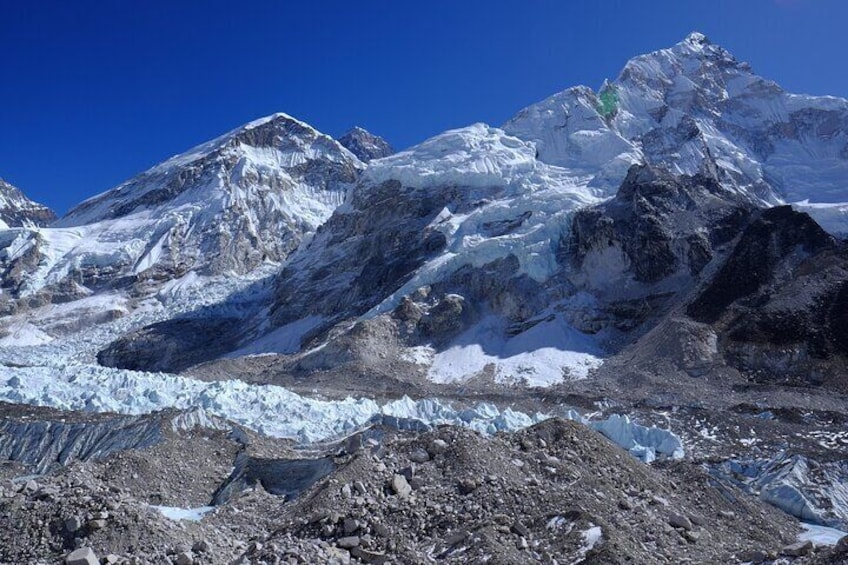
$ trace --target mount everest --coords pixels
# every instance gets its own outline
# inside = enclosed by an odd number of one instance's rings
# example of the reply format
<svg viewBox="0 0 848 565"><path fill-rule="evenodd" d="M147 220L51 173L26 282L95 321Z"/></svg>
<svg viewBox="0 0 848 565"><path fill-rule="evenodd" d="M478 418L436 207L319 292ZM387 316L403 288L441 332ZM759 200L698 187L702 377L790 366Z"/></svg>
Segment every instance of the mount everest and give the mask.
<svg viewBox="0 0 848 565"><path fill-rule="evenodd" d="M737 437L739 425L702 461L713 473L806 520L848 527L848 504L841 489L821 486L848 477L827 449L783 442L799 419L836 438L845 410L848 313L848 251L842 238L848 231L848 100L788 93L697 32L678 44L631 60L597 91L579 85L522 110L500 127L479 123L446 132L400 152L360 127L336 140L283 113L259 119L174 157L56 218L8 185L0 183L0 304L0 399L14 403L137 414L170 407L203 409L253 429L313 442L357 431L376 414L433 423L458 422L489 432L525 427L542 419L528 398L547 397L543 412L556 412L566 401L592 413L611 439L635 434L629 420L600 420L625 409L651 425L663 413L683 446L701 445L695 416L722 428L725 410L744 423L748 411L777 413L769 439ZM462 409L396 400L404 394L455 401L492 400L513 409L484 404ZM760 473L788 461L822 470L825 479ZM753 445L744 467L752 476L739 477L738 445ZM293 419L270 423L290 405L298 408ZM316 391L329 398L318 405L306 397ZM656 448L636 443L624 447L638 453ZM838 415L830 423L817 410Z"/></svg>

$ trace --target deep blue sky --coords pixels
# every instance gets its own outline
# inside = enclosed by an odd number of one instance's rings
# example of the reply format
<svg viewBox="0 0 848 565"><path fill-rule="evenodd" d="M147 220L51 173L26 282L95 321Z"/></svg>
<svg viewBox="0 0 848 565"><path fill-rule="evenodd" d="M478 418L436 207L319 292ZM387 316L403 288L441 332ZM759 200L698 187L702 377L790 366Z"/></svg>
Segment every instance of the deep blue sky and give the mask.
<svg viewBox="0 0 848 565"><path fill-rule="evenodd" d="M429 0L425 2L390 1L114 0L0 0L0 175L60 212L172 155L258 117L283 110L336 137L357 124L387 138L397 148L405 148L443 130L481 121L499 125L523 107L577 83L597 88L606 77L614 78L629 57L674 44L696 29L754 66L754 70L793 91L848 96L848 2L837 0L616 1L610 0Z"/></svg>

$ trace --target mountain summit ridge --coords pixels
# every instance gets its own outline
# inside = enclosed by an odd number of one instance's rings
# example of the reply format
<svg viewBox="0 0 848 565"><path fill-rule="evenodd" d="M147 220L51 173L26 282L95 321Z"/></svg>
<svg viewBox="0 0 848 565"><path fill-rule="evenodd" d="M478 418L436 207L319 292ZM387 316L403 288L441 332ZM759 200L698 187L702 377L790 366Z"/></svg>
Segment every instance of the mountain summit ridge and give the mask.
<svg viewBox="0 0 848 565"><path fill-rule="evenodd" d="M180 175L184 170L214 166L232 167L240 160L258 156L244 154L246 148L261 149L275 149L281 153L275 165L282 168L299 166L302 160L324 158L337 162L348 161L358 167L362 167L357 158L329 136L318 131L308 124L285 113L279 112L249 122L214 139L200 144L180 154L174 156L154 166L116 187L89 199L72 209L56 223L59 228L92 223L106 219L111 219L134 212L131 199L138 198L140 207L150 203L143 200L146 194L172 182L172 177ZM181 187L165 197L179 196ZM240 171L229 171L237 175Z"/></svg>
<svg viewBox="0 0 848 565"><path fill-rule="evenodd" d="M688 175L713 171L727 188L766 205L807 201L837 203L847 201L839 182L848 176L848 104L846 99L788 94L775 83L755 74L748 63L738 61L730 52L696 32L674 46L634 57L626 63L618 77L598 94L587 87L569 88L523 110L503 126L507 132L537 144L542 161L579 170L588 162L596 171L593 184L609 191L621 181L630 164L641 163L660 166Z"/></svg>
<svg viewBox="0 0 848 565"><path fill-rule="evenodd" d="M364 164L335 140L287 114L278 113L251 122L163 162L108 191L84 201L48 228L34 229L3 242L9 247L3 263L16 271L13 296L20 297L39 294L52 300L69 300L117 286L143 295L152 292L164 283L188 275L214 276L229 273L243 275L267 263L279 263L343 203L351 186L364 168Z"/></svg>
<svg viewBox="0 0 848 565"><path fill-rule="evenodd" d="M12 227L41 226L48 225L56 219L55 213L46 206L31 200L20 190L0 177L0 227Z"/></svg>

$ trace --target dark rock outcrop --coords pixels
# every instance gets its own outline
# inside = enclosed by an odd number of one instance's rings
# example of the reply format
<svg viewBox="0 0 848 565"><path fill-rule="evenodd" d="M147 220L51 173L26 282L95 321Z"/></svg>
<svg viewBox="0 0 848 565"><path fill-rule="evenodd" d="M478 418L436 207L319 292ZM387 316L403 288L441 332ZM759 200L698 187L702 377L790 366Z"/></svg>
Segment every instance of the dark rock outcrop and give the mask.
<svg viewBox="0 0 848 565"><path fill-rule="evenodd" d="M663 170L645 166L634 166L630 170L614 199L602 205L578 211L574 218L570 243L570 257L578 269L584 266L589 255L606 247L619 247L634 279L643 283L655 283L682 270L692 276L698 275L714 255L714 249L728 243L745 223L751 208L738 198L722 189L716 179L701 175L692 177L674 176Z"/></svg>
<svg viewBox="0 0 848 565"><path fill-rule="evenodd" d="M401 287L427 259L442 251L446 243L445 235L431 227L432 220L449 203L461 201L461 192L458 188L429 193L407 189L394 180L376 186L358 187L352 200L352 210L334 214L318 231L310 245L298 251L278 277L272 316L274 323L280 326L314 314L326 319L323 329L343 319L361 315Z"/></svg>
<svg viewBox="0 0 848 565"><path fill-rule="evenodd" d="M848 248L823 231L810 217L785 206L762 211L745 230L725 263L687 308L687 314L696 320L712 324L719 335L720 348L730 364L760 380L805 384L821 384L826 382L838 390L848 390L848 381L842 376L848 352Z"/></svg>
<svg viewBox="0 0 848 565"><path fill-rule="evenodd" d="M787 275L813 254L835 246L835 240L830 236L806 214L794 211L789 205L765 210L746 228L739 242L722 268L701 294L687 309L689 315L701 322L715 322L734 302L751 296L776 277L780 268Z"/></svg>
<svg viewBox="0 0 848 565"><path fill-rule="evenodd" d="M192 318L170 320L150 325L123 336L99 352L97 356L98 362L105 366L132 370L177 372L232 350L237 346L239 336L238 330L241 326L241 320L234 318Z"/></svg>
<svg viewBox="0 0 848 565"><path fill-rule="evenodd" d="M362 161L367 162L392 155L395 151L384 139L371 133L360 127L354 127L344 135L338 139L340 143Z"/></svg>
<svg viewBox="0 0 848 565"><path fill-rule="evenodd" d="M321 479L335 470L336 466L331 457L325 457L313 459L272 459L255 457L242 453L236 459L232 473L213 495L212 505L226 504L231 498L247 488L260 484L266 492L292 499Z"/></svg>
<svg viewBox="0 0 848 565"><path fill-rule="evenodd" d="M716 179L707 175L681 176L650 166L632 166L614 199L599 205L575 212L570 232L561 242L557 256L558 261L570 269L569 279L578 287L592 293L601 300L601 312L596 313L594 322L580 321L582 330L594 333L609 325L626 333L643 326L649 319L657 320L678 302L704 275L705 269L715 260L720 261L730 243L747 223L754 208L747 200L723 189Z"/></svg>

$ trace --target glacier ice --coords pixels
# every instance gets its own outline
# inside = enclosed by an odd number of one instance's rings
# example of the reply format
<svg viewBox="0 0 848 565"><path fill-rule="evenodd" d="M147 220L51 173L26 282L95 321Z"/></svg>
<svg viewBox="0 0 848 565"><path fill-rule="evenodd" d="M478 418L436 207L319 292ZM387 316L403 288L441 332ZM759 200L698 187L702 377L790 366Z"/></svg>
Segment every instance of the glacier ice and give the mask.
<svg viewBox="0 0 848 565"><path fill-rule="evenodd" d="M802 521L801 525L804 531L798 537L799 541L811 541L816 545L832 546L837 544L840 540L848 534L846 531L819 525L804 523Z"/></svg>
<svg viewBox="0 0 848 565"><path fill-rule="evenodd" d="M801 455L784 452L770 459L746 460L730 460L714 466L710 472L732 481L740 487L756 494L762 499L805 522L844 529L848 527L848 464L844 460L820 461Z"/></svg>
<svg viewBox="0 0 848 565"><path fill-rule="evenodd" d="M529 414L487 403L458 408L438 399L415 400L405 397L381 404L369 398L348 398L336 401L318 400L305 397L278 386L249 384L238 380L207 382L169 374L136 372L91 365L58 365L51 367L3 367L0 371L0 401L75 410L129 414L145 414L168 408L192 410L173 424L184 428L199 426L220 427L221 423L212 416L223 418L270 436L292 438L304 444L344 437L373 423L397 421L420 422L426 426L447 425L465 426L485 434L516 431L551 417L544 413ZM644 462L649 463L660 455L673 458L684 456L680 439L670 431L634 424L628 417L615 415L601 421L590 421L570 410L565 416L594 428Z"/></svg>
<svg viewBox="0 0 848 565"><path fill-rule="evenodd" d="M446 424L463 425L484 433L516 430L542 420L545 416L539 414L532 416L508 409L502 410L489 403L459 410L437 400L428 399L416 401L406 398L382 404L368 398L349 398L339 401L313 400L274 385L253 385L237 380L208 382L162 373L147 373L113 369L92 365L68 365L49 367L3 367L0 371L0 401L54 407L59 409L130 414L144 414L171 407L181 409L201 408L210 414L224 418L270 436L295 438L303 444L344 436L366 425L376 415L419 420L431 425Z"/></svg>
<svg viewBox="0 0 848 565"><path fill-rule="evenodd" d="M575 412L571 411L568 417L591 427L604 435L614 443L626 450L632 455L646 463L651 463L659 457L674 459L682 459L685 455L682 439L671 431L653 426L645 426L632 422L629 416L625 415L613 414L603 420L594 421L586 419Z"/></svg>
<svg viewBox="0 0 848 565"><path fill-rule="evenodd" d="M165 517L174 521L192 521L194 522L201 521L204 515L215 510L213 506L207 506L195 508L186 508L151 505L150 508L159 512Z"/></svg>

